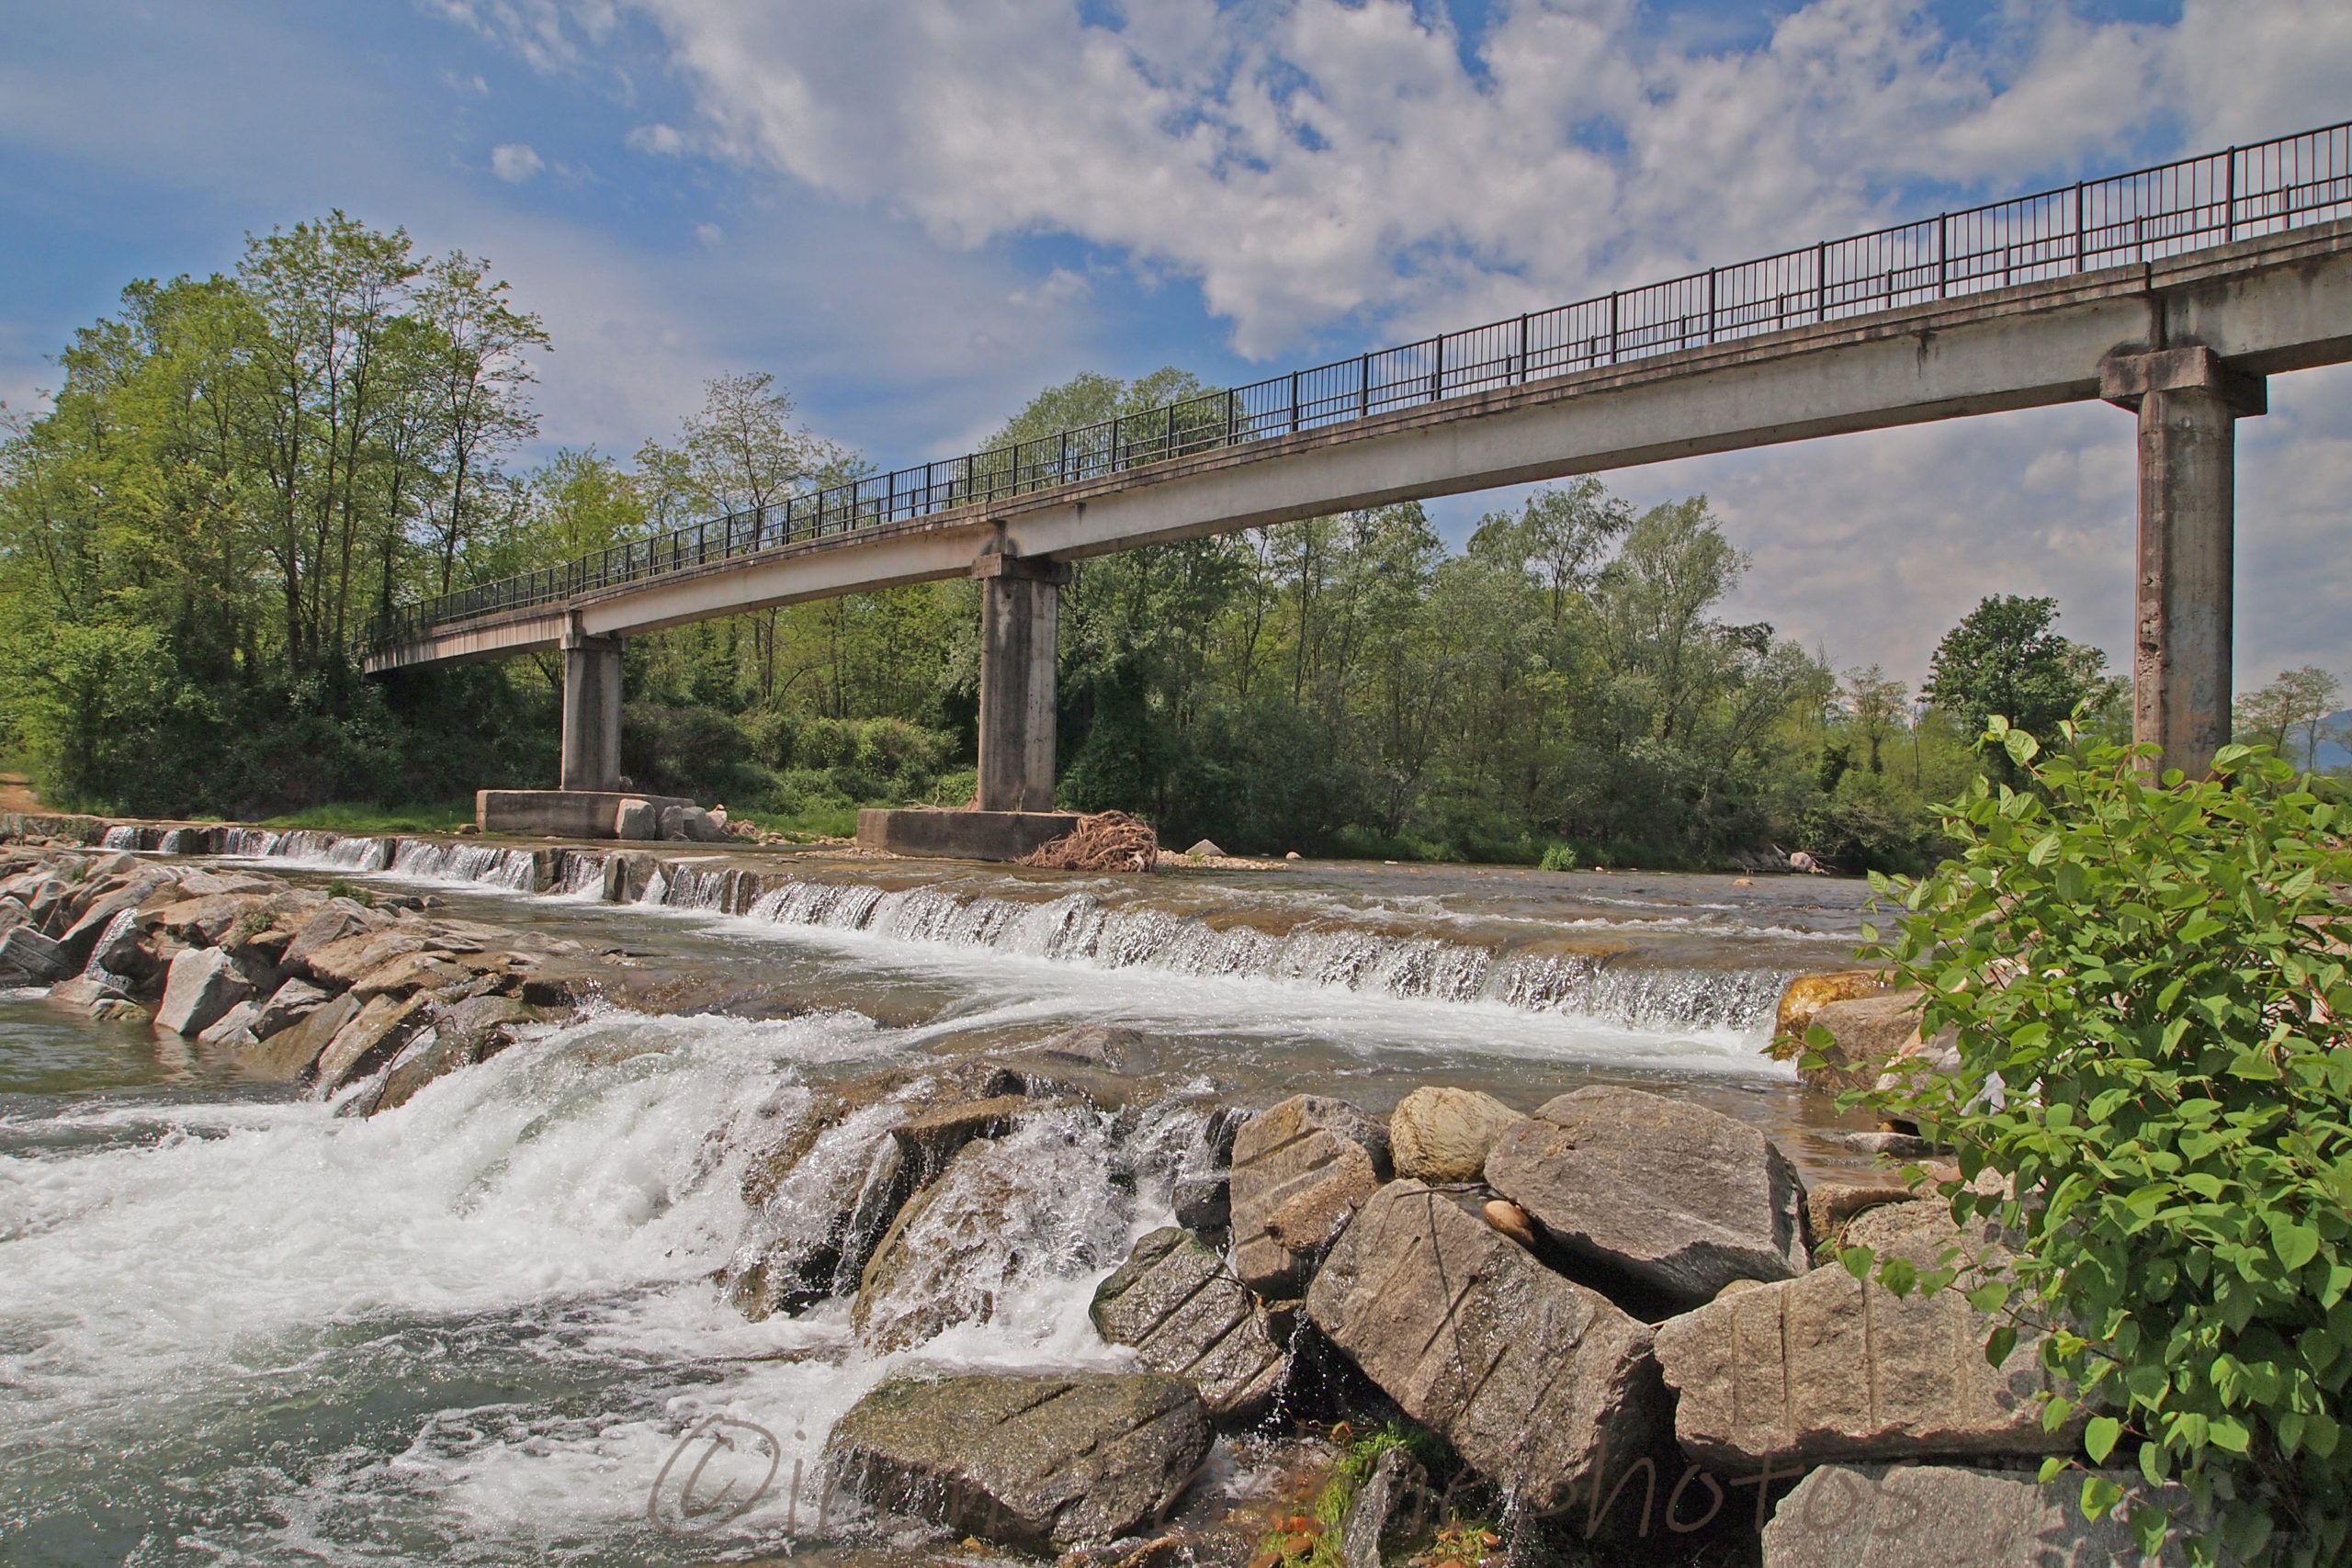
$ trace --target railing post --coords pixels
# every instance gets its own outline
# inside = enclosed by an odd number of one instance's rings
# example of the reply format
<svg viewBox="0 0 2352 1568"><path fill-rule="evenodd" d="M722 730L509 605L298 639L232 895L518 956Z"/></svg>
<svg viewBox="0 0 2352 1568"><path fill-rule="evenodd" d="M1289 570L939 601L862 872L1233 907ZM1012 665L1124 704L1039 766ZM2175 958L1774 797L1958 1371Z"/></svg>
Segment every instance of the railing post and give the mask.
<svg viewBox="0 0 2352 1568"><path fill-rule="evenodd" d="M1939 298L1948 298L1949 272L1949 211L1939 215L1937 225Z"/></svg>
<svg viewBox="0 0 2352 1568"><path fill-rule="evenodd" d="M1431 376L1430 399L1432 402L1443 400L1444 337L1442 333L1432 340L1433 356L1433 367Z"/></svg>
<svg viewBox="0 0 2352 1568"><path fill-rule="evenodd" d="M1116 473L1125 468L1120 442L1122 418L1115 414L1110 424L1109 448L1110 454L1110 472Z"/></svg>
<svg viewBox="0 0 2352 1568"><path fill-rule="evenodd" d="M1816 299L1816 322L1826 322L1828 301L1828 281L1826 268L1827 242L1818 242L1815 247Z"/></svg>
<svg viewBox="0 0 2352 1568"><path fill-rule="evenodd" d="M967 454L964 460L965 473L965 502L969 503L978 500L976 481L975 455Z"/></svg>
<svg viewBox="0 0 2352 1568"><path fill-rule="evenodd" d="M1234 389L1228 389L1226 393L1225 446L1229 446L1235 443L1237 427L1237 395Z"/></svg>
<svg viewBox="0 0 2352 1568"><path fill-rule="evenodd" d="M1369 361L1371 356L1368 352L1360 356L1360 377L1359 418L1367 417L1370 412L1369 389Z"/></svg>
<svg viewBox="0 0 2352 1568"><path fill-rule="evenodd" d="M1168 405L1162 459L1171 458L1175 456L1176 404L1172 402Z"/></svg>
<svg viewBox="0 0 2352 1568"><path fill-rule="evenodd" d="M1057 471L1059 481L1065 483L1069 481L1069 431L1064 430L1060 435Z"/></svg>
<svg viewBox="0 0 2352 1568"><path fill-rule="evenodd" d="M1300 398L1300 373L1295 370L1290 376L1290 427L1295 434L1300 428L1301 419Z"/></svg>
<svg viewBox="0 0 2352 1568"><path fill-rule="evenodd" d="M1519 384L1523 385L1527 379L1528 367L1528 345L1529 314L1523 311L1519 320L1519 324L1514 379Z"/></svg>
<svg viewBox="0 0 2352 1568"><path fill-rule="evenodd" d="M2086 191L2084 182L2076 181L2075 187L2074 211L2075 245L2075 269L2078 274L2086 269Z"/></svg>
<svg viewBox="0 0 2352 1568"><path fill-rule="evenodd" d="M1619 360L1619 293L1613 289L1609 297L1609 326L1610 363L1614 366Z"/></svg>
<svg viewBox="0 0 2352 1568"><path fill-rule="evenodd" d="M2233 145L2225 152L2224 205L2224 226L2225 243L2234 241L2234 217L2237 160L2240 149Z"/></svg>
<svg viewBox="0 0 2352 1568"><path fill-rule="evenodd" d="M1716 339L1717 288L1718 269L1711 268L1707 274L1706 301L1707 305L1707 322L1706 333L1708 344L1713 345Z"/></svg>

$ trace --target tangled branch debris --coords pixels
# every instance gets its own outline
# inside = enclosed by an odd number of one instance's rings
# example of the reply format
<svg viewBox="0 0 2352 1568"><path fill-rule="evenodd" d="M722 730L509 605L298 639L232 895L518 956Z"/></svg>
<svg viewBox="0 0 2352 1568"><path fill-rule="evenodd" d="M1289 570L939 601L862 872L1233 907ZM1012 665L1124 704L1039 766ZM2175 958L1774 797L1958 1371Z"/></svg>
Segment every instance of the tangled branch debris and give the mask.
<svg viewBox="0 0 2352 1568"><path fill-rule="evenodd" d="M1023 865L1045 868L1102 872L1148 872L1155 869L1159 851L1156 833L1151 827L1123 812L1110 811L1083 816L1073 831L1041 846L1019 861Z"/></svg>

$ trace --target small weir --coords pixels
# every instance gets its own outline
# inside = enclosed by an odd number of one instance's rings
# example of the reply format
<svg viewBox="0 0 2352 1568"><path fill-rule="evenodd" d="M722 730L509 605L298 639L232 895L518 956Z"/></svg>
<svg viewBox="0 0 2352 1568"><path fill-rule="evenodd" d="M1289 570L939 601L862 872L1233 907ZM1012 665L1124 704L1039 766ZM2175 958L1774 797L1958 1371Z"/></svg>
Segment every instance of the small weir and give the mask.
<svg viewBox="0 0 2352 1568"><path fill-rule="evenodd" d="M1758 1032L1766 1026L1787 979L1804 966L1806 955L1767 939L1742 943L1738 923L1697 924L1697 935L1721 939L1702 963L1673 944L1694 925L1690 915L1626 913L1560 922L1498 922L1492 941L1463 940L1464 922L1388 908L1359 912L1318 907L1306 919L1279 888L1249 887L1239 908L1212 919L1152 902L1151 889L1055 893L1054 885L1001 879L998 891L978 890L971 872L906 886L859 878L854 863L807 876L720 863L719 858L559 848L535 850L440 840L231 828L220 834L221 855L437 885L619 903L729 918L752 925L1115 971L1197 978L1240 978L1424 1003L1495 1005L1524 1013L1573 1015L1631 1030Z"/></svg>

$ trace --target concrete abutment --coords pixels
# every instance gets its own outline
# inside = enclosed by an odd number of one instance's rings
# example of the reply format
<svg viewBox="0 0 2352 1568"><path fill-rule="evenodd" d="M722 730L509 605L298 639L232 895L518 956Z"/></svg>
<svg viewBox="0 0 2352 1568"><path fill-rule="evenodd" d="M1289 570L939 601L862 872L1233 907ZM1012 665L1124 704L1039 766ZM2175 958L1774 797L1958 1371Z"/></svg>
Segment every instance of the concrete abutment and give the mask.
<svg viewBox="0 0 2352 1568"><path fill-rule="evenodd" d="M1071 571L1067 562L990 554L980 557L974 569L982 584L977 808L986 812L1052 812L1055 802L1058 602Z"/></svg>

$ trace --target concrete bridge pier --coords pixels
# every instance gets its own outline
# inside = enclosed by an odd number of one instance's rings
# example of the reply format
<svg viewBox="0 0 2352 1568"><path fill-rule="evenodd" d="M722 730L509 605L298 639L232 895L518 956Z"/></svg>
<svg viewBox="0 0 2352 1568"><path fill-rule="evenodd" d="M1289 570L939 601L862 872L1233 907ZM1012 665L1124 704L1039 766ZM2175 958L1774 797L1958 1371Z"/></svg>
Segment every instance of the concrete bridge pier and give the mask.
<svg viewBox="0 0 2352 1568"><path fill-rule="evenodd" d="M2133 740L2160 747L2158 772L2177 768L2192 779L2208 773L2214 751L2230 740L2233 693L2234 438L2236 420L2267 412L2266 380L2232 367L2207 346L2191 346L2111 356L2101 367L2101 397L2138 415L2139 484L2133 688Z"/></svg>
<svg viewBox="0 0 2352 1568"><path fill-rule="evenodd" d="M574 626L564 632L560 643L564 660L560 784L562 791L610 793L619 790L624 638L588 636Z"/></svg>
<svg viewBox="0 0 2352 1568"><path fill-rule="evenodd" d="M1058 596L1072 574L1067 562L992 553L980 557L974 570L982 583L978 808L984 812L1052 812L1054 805L1057 750Z"/></svg>

